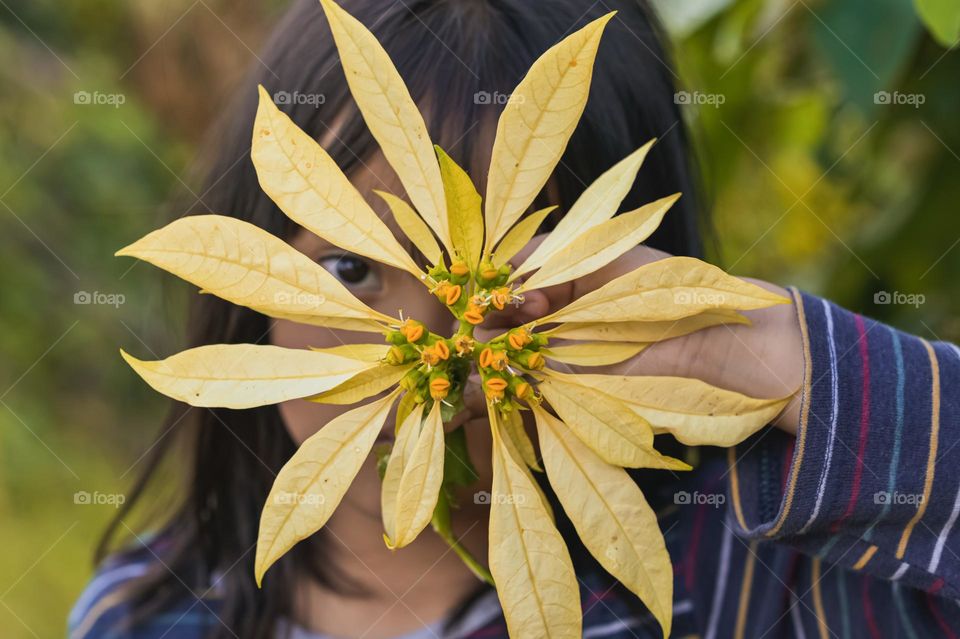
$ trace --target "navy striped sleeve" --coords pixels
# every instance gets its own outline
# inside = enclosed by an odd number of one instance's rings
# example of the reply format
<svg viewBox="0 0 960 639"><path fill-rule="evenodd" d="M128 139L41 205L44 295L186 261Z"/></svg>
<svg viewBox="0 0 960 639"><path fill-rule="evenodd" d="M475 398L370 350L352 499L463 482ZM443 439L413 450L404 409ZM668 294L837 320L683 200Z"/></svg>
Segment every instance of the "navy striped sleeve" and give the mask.
<svg viewBox="0 0 960 639"><path fill-rule="evenodd" d="M758 539L782 539L807 553L878 578L900 580L906 585L953 598L960 596L960 559L957 555L960 492L960 351L953 344L927 341L850 312L822 299L793 291L804 343L805 363L801 418L796 440L777 431L765 431L730 451L731 519L741 535Z"/></svg>
<svg viewBox="0 0 960 639"><path fill-rule="evenodd" d="M192 601L187 598L178 605L135 626L131 625L131 609L128 599L128 589L134 582L158 566L155 560L121 554L108 560L97 572L76 601L67 621L67 639L156 639L174 637L181 639L200 639L219 623L210 605L196 597Z"/></svg>

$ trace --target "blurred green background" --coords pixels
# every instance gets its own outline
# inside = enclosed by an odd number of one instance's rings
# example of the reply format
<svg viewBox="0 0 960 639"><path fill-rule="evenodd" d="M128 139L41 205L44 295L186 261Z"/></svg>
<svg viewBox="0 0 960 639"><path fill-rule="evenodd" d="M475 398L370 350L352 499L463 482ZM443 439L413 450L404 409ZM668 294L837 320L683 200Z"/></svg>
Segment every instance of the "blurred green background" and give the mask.
<svg viewBox="0 0 960 639"><path fill-rule="evenodd" d="M167 308L158 271L111 257L116 249L160 224L170 193L187 188L184 177L201 134L224 103L286 3L212 0L0 0L0 362L0 628L5 638L62 636L66 612L91 572L91 547L152 441L165 404L122 365L116 349L122 345L147 352L175 342L180 312ZM960 36L960 2L951 0L736 0L656 0L674 38L681 101L696 136L721 240L713 257L734 272L798 285L925 337L960 341L960 215L960 53L950 50Z"/></svg>

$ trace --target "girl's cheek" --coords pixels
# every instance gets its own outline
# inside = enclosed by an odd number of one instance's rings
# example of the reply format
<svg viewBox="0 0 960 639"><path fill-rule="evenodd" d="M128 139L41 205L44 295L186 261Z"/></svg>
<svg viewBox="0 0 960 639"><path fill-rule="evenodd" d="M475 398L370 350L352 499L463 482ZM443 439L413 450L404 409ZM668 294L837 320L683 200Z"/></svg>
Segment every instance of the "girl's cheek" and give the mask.
<svg viewBox="0 0 960 639"><path fill-rule="evenodd" d="M337 346L346 343L359 343L370 342L370 335L376 340L377 335L356 332L334 331L321 327L305 325L286 320L276 320L271 328L270 339L271 344L291 349L322 348ZM298 399L279 404L280 414L290 435L298 445L321 428L325 424L347 410L343 406L319 404Z"/></svg>

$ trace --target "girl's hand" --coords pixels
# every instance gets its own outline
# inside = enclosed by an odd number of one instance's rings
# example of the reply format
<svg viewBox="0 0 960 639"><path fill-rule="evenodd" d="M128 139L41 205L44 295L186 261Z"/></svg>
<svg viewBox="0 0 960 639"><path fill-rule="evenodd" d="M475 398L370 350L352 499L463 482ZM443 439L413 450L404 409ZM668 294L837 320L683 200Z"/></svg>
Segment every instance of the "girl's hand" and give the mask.
<svg viewBox="0 0 960 639"><path fill-rule="evenodd" d="M798 391L802 384L804 363L801 332L795 307L791 304L744 312L753 325L726 325L713 327L651 345L635 357L616 365L588 370L608 374L653 375L678 376L697 378L716 386L761 398L783 397ZM563 307L575 299L644 264L668 257L666 253L640 246L604 268L573 282L527 293L525 303L514 313L497 314L501 324L517 325L528 322ZM797 434L800 398L797 393L774 423L791 434ZM753 283L788 298L792 297L785 289L762 281L749 279ZM513 262L518 265L540 241L536 238Z"/></svg>

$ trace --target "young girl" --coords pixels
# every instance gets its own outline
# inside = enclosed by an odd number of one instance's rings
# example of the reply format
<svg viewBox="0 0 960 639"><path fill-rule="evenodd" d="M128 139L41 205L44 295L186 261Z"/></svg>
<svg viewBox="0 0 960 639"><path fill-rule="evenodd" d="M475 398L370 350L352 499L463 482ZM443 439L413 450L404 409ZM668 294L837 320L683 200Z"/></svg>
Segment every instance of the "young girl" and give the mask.
<svg viewBox="0 0 960 639"><path fill-rule="evenodd" d="M734 449L675 450L695 463L695 471L635 473L659 515L675 570L673 637L953 637L960 633L960 559L955 548L960 507L960 391L960 350L897 332L809 295L761 284L792 298L795 304L749 313L754 325L715 328L657 344L618 369L635 374L683 375L759 397L778 397L802 389L774 424ZM277 472L300 444L343 408L295 401L246 411L208 410L175 405L143 467L143 474L99 547L100 568L69 617L72 638L237 637L506 638L505 624L495 593L477 580L438 536L427 533L406 549L393 553L382 544L378 474L371 458L326 526L277 562L258 591L252 574L260 510ZM685 195L649 242L603 270L569 285L532 293L507 320L516 324L541 316L641 263L671 254L700 256L707 224L696 192L687 137L676 105L671 72L655 20L645 2L463 0L384 2L353 0L342 4L380 38L425 116L431 136L482 184L499 112L512 89L537 56L569 32L615 8L618 12L601 41L587 111L537 205L559 204L559 216L599 174L653 137L660 137L623 209L679 191ZM341 250L291 224L260 189L248 154L258 83L265 84L296 123L319 141L372 203L372 189L402 192L351 99L323 13L315 0L300 0L285 17L221 126L208 142L208 174L193 209L235 215L285 239L325 267L364 302L387 313L403 309L440 332L450 317L411 276ZM367 336L273 320L205 294L193 299L189 345L248 342L307 348L368 340ZM580 577L585 637L657 637L659 626L638 600L605 574L584 550L558 504L554 507ZM482 398L468 397L463 422L480 479L462 496L452 524L459 539L478 558L486 553L490 444ZM171 476L179 482L175 507L138 532L126 523L131 509L150 499Z"/></svg>

